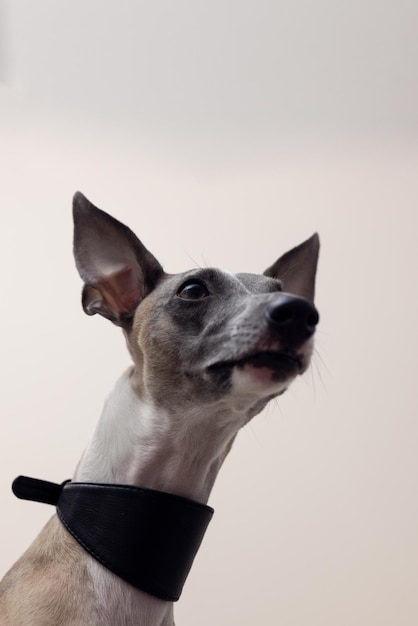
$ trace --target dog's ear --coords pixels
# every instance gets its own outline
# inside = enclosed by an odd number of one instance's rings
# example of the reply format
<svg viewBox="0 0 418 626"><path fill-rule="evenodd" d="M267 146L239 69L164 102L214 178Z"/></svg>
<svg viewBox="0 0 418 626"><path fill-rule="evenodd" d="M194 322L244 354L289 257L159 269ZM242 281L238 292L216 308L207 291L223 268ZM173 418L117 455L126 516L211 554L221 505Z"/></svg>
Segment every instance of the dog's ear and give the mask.
<svg viewBox="0 0 418 626"><path fill-rule="evenodd" d="M299 296L303 297L313 302L315 293L315 280L320 244L318 234L315 234L303 243L287 252L282 256L270 267L264 273L264 275L278 279L282 281L284 291Z"/></svg>
<svg viewBox="0 0 418 626"><path fill-rule="evenodd" d="M74 255L78 271L85 284L83 289L82 302L84 311L89 315L100 314L118 325L123 326L129 323L139 303L155 286L164 273L162 267L129 228L92 204L78 191L73 200L74 234Z"/></svg>

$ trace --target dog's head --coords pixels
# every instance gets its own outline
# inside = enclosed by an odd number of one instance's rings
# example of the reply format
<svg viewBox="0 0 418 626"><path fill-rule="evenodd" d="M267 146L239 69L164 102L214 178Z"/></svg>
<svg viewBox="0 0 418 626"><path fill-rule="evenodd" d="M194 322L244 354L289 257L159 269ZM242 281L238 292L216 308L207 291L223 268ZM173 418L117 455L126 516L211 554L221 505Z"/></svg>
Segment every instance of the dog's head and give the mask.
<svg viewBox="0 0 418 626"><path fill-rule="evenodd" d="M282 256L261 275L240 273L235 275L213 268L197 269L174 275L167 274L156 259L144 246L130 229L91 204L81 193L74 196L74 251L77 267L84 282L82 301L84 310L89 316L98 313L123 328L136 368L137 377L135 382L142 394L155 404L168 407L179 401L183 405L232 403L252 415L259 411L269 399L283 392L297 375L303 373L309 364L318 314L313 303L319 244L318 235L314 236Z"/></svg>

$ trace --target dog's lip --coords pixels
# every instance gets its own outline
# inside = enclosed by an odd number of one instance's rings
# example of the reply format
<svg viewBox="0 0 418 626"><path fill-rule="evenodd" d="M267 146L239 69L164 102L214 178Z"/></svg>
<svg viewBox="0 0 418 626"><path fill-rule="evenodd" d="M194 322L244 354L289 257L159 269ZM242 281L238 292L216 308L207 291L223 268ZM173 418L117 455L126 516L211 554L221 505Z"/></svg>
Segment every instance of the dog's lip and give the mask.
<svg viewBox="0 0 418 626"><path fill-rule="evenodd" d="M235 359L221 361L211 364L207 370L214 371L228 369L236 367L243 367L249 365L255 368L268 368L274 370L302 371L302 366L301 359L295 354L291 352L281 351L257 351Z"/></svg>

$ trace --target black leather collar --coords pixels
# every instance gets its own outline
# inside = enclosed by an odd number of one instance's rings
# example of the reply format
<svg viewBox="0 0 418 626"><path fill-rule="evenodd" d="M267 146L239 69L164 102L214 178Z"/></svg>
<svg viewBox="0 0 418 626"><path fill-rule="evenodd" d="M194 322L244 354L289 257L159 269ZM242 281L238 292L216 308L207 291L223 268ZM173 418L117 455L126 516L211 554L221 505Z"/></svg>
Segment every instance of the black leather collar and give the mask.
<svg viewBox="0 0 418 626"><path fill-rule="evenodd" d="M184 584L214 511L211 507L190 499L146 488L127 485L65 482L61 485L19 475L12 484L13 493L19 498L56 505L58 517L66 528L84 549L104 566L132 585L163 600L174 601L179 599Z"/></svg>

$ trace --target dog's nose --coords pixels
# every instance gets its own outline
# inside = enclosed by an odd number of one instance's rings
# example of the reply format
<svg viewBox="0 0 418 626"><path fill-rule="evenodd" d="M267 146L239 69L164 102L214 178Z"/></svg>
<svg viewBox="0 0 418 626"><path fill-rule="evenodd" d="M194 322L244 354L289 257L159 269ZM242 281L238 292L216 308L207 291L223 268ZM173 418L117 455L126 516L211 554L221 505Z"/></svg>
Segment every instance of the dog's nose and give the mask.
<svg viewBox="0 0 418 626"><path fill-rule="evenodd" d="M271 327L281 331L285 339L289 341L296 341L309 338L315 331L316 326L319 320L319 315L314 305L309 301L303 298L281 293L274 301L267 305L265 311L265 315Z"/></svg>

